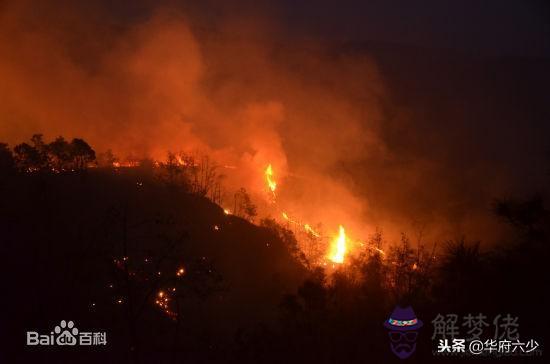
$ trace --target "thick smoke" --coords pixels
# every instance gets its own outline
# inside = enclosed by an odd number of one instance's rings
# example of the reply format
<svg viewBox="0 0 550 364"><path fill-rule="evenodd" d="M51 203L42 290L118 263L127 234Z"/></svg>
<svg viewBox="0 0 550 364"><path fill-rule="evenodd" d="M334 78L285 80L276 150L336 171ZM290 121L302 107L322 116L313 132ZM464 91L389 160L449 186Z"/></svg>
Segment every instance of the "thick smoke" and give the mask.
<svg viewBox="0 0 550 364"><path fill-rule="evenodd" d="M291 178L293 187L287 187L287 200L292 201L291 209L307 220L352 223L361 217L364 204L330 174L330 168L344 160L352 160L374 148L380 148L375 131L380 115L378 102L383 90L374 65L367 59L355 59L331 55L316 44L281 44L269 37L269 30L245 22L227 21L208 34L196 35L184 13L159 10L146 19L114 33L101 45L88 49L94 30L74 19L64 20L63 27L24 6L4 9L2 24L1 76L3 80L1 136L11 142L22 140L37 131L50 138L59 135L84 137L100 150L110 148L117 154L163 159L168 151L201 151L210 155L220 164L238 167L227 174L230 187L243 185L256 195L265 195L264 169L271 162L282 190ZM26 18L31 25L19 21ZM83 16L74 12L70 17Z"/></svg>
<svg viewBox="0 0 550 364"><path fill-rule="evenodd" d="M359 238L364 238L379 225L394 239L401 231L416 229L417 217L433 238L456 233L469 227L460 223L462 214L450 211L447 217L425 212L433 206L420 206L416 209L401 205L411 199L391 198L406 186L424 183L423 174L440 174L430 160L412 160L406 166L387 143L386 108L392 107L385 82L374 61L364 54L340 52L305 37L291 37L265 16L243 12L243 17L225 16L223 8L210 20L192 9L146 5L147 10L136 15L117 15L116 9L107 10L100 5L76 6L71 2L56 7L20 2L2 4L0 19L0 139L13 145L27 139L34 133L43 133L47 139L59 136L84 138L100 152L111 148L117 156L165 158L167 151L201 152L210 155L219 165L237 167L226 170L228 192L244 185L267 211L277 215L281 211L269 206L263 171L269 163L273 165L280 188L278 197L281 208L311 225L321 222L326 232L335 232L339 223L343 224ZM435 184L425 187L441 198L462 199L449 195L448 188ZM364 186L371 187L377 204L373 207ZM448 201L431 202L435 205L450 205ZM410 121L400 121L398 128L403 128ZM460 219L449 223L449 216Z"/></svg>

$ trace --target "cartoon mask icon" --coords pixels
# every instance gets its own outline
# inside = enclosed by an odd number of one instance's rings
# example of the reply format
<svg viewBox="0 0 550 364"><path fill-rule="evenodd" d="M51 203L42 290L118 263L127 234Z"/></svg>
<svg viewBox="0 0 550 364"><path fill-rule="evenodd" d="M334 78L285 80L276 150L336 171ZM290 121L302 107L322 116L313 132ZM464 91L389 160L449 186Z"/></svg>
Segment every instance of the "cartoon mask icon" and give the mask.
<svg viewBox="0 0 550 364"><path fill-rule="evenodd" d="M416 348L416 342L418 334L418 329L424 325L421 320L417 319L412 307L409 306L404 308L396 306L389 319L384 322L384 326L388 331L391 349L394 354L401 359L405 359L411 356L414 352Z"/></svg>

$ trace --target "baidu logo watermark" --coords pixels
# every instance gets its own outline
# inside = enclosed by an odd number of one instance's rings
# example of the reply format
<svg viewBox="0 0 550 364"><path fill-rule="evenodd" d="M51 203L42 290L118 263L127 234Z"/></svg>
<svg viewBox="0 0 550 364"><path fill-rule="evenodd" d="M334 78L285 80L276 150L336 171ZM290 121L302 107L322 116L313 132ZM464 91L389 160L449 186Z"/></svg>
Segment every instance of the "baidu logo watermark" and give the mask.
<svg viewBox="0 0 550 364"><path fill-rule="evenodd" d="M63 320L48 334L40 334L35 331L26 331L26 345L31 346L74 346L78 345L83 346L88 346L107 345L106 332L80 332L73 321L67 321Z"/></svg>

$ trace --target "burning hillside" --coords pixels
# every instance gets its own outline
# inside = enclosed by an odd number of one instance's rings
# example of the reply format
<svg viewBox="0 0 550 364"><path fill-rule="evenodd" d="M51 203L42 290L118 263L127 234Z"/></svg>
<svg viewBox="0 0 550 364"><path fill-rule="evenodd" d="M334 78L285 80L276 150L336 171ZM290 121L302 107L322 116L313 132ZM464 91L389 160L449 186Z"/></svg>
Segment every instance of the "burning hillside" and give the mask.
<svg viewBox="0 0 550 364"><path fill-rule="evenodd" d="M32 27L26 27L14 20L29 11L27 4L6 6L0 26L0 75L4 81L0 91L3 101L0 114L12 116L1 120L0 133L2 139L14 145L28 137L30 131L43 133L48 140L61 135L84 137L99 153L110 150L121 159L112 163L117 167L132 166L142 159L165 160L167 152L207 155L223 171L227 210L232 210L233 191L244 187L261 210L269 214L272 202L276 202L279 210L271 214L278 218L285 212L303 221L303 228L314 237L319 234L315 225L321 222L328 236L342 223L348 231L363 237L374 230L365 224L367 201L352 191L352 185L339 173L334 173L338 163L355 160L366 153L382 150L384 144L377 135L381 112L380 106L385 90L373 61L367 56L330 56L321 45L304 43L288 49L280 49L268 29L257 28L253 32L266 38L258 40L232 39L225 35L228 28L249 31L243 23L228 24L207 34L198 30L185 14L159 11L144 21L117 32L92 57L80 56L78 45L69 41L61 23L52 29L42 27L48 15L35 12L28 19ZM266 197L263 171L274 174L269 184L271 196ZM94 31L94 24L81 24L83 34ZM68 13L67 22L79 15ZM44 31L32 31L37 27Z"/></svg>
<svg viewBox="0 0 550 364"><path fill-rule="evenodd" d="M527 150L530 156L542 155L544 141L535 133L537 142L511 149L516 141L515 120L524 120L521 110L532 110L535 118L543 114L539 98L526 96L516 103L506 102L518 96L505 94L506 84L522 87L521 95L529 95L530 85L544 85L544 78L521 75L519 85L515 73L503 68L498 73L502 88L481 77L485 66L470 68L470 60L437 58L439 54L426 54L425 59L439 59L436 69L410 50L371 47L349 47L342 43L303 38L289 40L276 22L228 16L209 23L189 9L156 8L139 18L119 20L116 26L103 19L101 5L84 10L75 3L55 8L23 1L4 3L0 16L0 139L13 146L33 133L41 133L49 140L61 135L86 139L99 153L110 150L122 160L115 162L121 167L146 158L163 162L167 152L208 155L223 171L228 196L243 186L262 211L269 211L273 195L266 199L264 170L271 165L276 180L278 210L270 213L279 219L283 213L309 233L336 236L341 223L348 236L363 240L379 226L393 240L398 240L402 230L433 240L465 233L494 240L496 230L484 207L497 195L516 190L521 183L517 170L526 164L509 162ZM508 120L499 138L488 141L473 127L483 120ZM484 158L464 157L465 150L481 152ZM485 95L494 88L502 91L491 102ZM524 171L535 176L533 184L541 183L539 171ZM456 140L469 140L473 145L466 148ZM520 140L534 140L527 130ZM440 90L457 90L447 98ZM441 120L449 120L450 127L442 127Z"/></svg>
<svg viewBox="0 0 550 364"><path fill-rule="evenodd" d="M311 222L303 222L303 217L289 216L286 205L293 202L279 196L288 186L277 181L277 174L272 164L268 164L264 169L265 185L264 200L259 211L245 189L241 188L232 196L228 196L222 183L224 175L218 174L228 166L221 167L206 156L197 156L181 153L176 154L170 153L165 161L151 160L134 160L128 159L122 162L110 152L101 154L98 162L95 151L82 139L74 139L69 144L62 136L49 143L43 139L42 135L37 134L32 137L30 143L21 143L14 147L13 154L6 146L2 145L3 160L13 159L10 163L3 162L6 166L13 165L13 169L26 174L66 174L97 167L111 169L116 173L123 169L135 169L147 174L151 174L177 189L208 198L220 206L227 206L233 203L233 208L223 208L225 215L235 215L246 218L251 222L274 218L283 226L293 233L298 243L299 254L304 257L303 262L310 269L317 267L344 263L346 255L357 255L372 249L381 254L385 253L378 247L373 247L367 243L352 239L347 235L342 222L326 220L316 223L317 229L312 228ZM338 226L338 233L333 236L330 232L331 226ZM143 186L143 182L138 180L136 186ZM162 297L162 303L168 298ZM327 227L327 231L323 230L323 226Z"/></svg>
<svg viewBox="0 0 550 364"><path fill-rule="evenodd" d="M276 182L273 166L270 163L266 168L264 173L266 182L270 206L268 207L268 211L275 212L275 216L284 224L294 232L298 239L302 252L305 252L306 257L312 266L326 266L328 261L339 265L344 263L346 254L354 253L357 254L368 249L372 249L383 255L385 253L379 248L370 246L368 243L353 240L346 236L346 232L341 222L327 221L315 222L319 226L325 226L330 228L336 224L339 230L335 236L329 235L321 230L316 230L311 227L311 223L301 222L302 218L294 217L290 217L284 208L284 202L279 204L276 191L284 188ZM310 244L317 245L317 250L324 250L327 252L322 256L311 256L306 253L313 250L308 248Z"/></svg>
<svg viewBox="0 0 550 364"><path fill-rule="evenodd" d="M0 249L6 338L0 351L5 362L175 363L387 363L392 355L424 363L477 358L530 360L543 355L547 326L541 315L550 306L545 269L550 258L549 161L550 67L545 8L536 2L482 1L465 6L433 0L422 6L413 2L349 1L236 0L232 1L111 0L0 0Z"/></svg>

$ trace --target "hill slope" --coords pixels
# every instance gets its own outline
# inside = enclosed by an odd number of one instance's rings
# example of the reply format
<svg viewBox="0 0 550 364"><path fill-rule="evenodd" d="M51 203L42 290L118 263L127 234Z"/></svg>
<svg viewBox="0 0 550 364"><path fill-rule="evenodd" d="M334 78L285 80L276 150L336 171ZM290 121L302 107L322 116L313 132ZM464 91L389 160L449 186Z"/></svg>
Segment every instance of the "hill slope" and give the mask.
<svg viewBox="0 0 550 364"><path fill-rule="evenodd" d="M110 346L107 355L124 355L128 347L144 352L156 352L176 346L190 356L207 346L224 345L240 331L276 318L281 297L286 293L294 292L305 276L305 270L291 255L286 244L273 229L259 227L237 217L224 214L222 209L205 198L188 194L175 187L168 187L139 169L118 171L92 170L85 174L15 176L2 185L2 230L6 233L2 245L2 256L11 258L4 262L4 286L9 292L8 306L9 330L15 332L13 349L23 349L21 337L30 329L47 332L62 319L71 319L84 329L96 329L108 332ZM165 307L156 303L161 295L170 298Z"/></svg>

